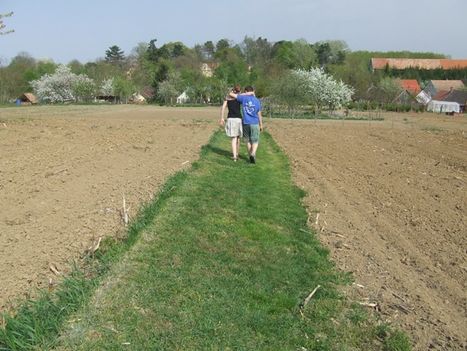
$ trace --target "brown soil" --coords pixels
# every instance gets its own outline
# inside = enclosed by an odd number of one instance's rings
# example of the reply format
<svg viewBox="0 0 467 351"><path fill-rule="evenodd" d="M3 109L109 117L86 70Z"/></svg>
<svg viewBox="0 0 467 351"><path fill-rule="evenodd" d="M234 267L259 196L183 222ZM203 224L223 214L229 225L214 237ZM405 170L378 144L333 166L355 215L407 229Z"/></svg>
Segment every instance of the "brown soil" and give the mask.
<svg viewBox="0 0 467 351"><path fill-rule="evenodd" d="M201 144L206 144L216 125L215 118L218 114L218 109L167 109L148 106L100 106L94 107L67 106L63 107L37 107L0 109L0 311L8 307L11 301L28 295L37 287L47 286L50 278L55 282L58 278L50 269L51 264L61 272L68 271L71 261L77 259L97 238L124 233L121 215L123 193L129 208L130 216L134 216L141 204L150 200L169 175L190 165L198 157Z"/></svg>
<svg viewBox="0 0 467 351"><path fill-rule="evenodd" d="M417 350L465 350L467 345L466 291L467 263L467 118L429 115L402 115L386 114L384 122L287 121L283 120L265 121L268 129L290 158L296 183L308 192L304 200L309 212L311 225L315 226L323 243L329 247L333 259L339 268L353 272L355 283L345 292L357 302L377 303L382 318L396 324L409 333Z"/></svg>

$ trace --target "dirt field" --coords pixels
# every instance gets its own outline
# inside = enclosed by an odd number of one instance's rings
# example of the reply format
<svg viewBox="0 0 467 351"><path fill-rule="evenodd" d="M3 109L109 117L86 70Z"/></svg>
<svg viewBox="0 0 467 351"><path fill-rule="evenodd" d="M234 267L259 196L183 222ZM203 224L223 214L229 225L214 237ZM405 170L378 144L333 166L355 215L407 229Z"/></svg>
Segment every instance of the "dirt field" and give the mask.
<svg viewBox="0 0 467 351"><path fill-rule="evenodd" d="M61 272L66 271L70 261L79 257L97 238L109 235L117 235L123 232L123 223L121 218L122 200L124 193L131 217L138 209L138 205L149 200L168 176L183 168L189 167L190 162L198 158L200 146L206 144L216 125L214 116L218 117L218 109L167 109L148 106L99 106L95 107L70 106L0 109L0 198L2 204L0 214L0 311L8 306L12 299L28 294L32 287L48 285L49 279L58 280L50 268L51 265Z"/></svg>
<svg viewBox="0 0 467 351"><path fill-rule="evenodd" d="M409 333L414 341L416 350L467 350L466 288L467 274L467 117L448 118L430 115L397 116L388 114L384 122L276 121L265 124L273 136L290 157L296 183L307 191L305 202L310 215L310 224L317 228L321 239L330 249L332 257L340 269L353 272L356 282L346 293L357 302L377 303L383 319L393 322Z"/></svg>

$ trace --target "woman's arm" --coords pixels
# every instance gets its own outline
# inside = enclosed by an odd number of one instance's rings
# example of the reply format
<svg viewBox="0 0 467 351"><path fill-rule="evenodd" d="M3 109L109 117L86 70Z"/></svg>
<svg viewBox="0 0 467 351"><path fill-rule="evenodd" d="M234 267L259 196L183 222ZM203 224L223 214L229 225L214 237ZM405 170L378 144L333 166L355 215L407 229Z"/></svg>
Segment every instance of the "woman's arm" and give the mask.
<svg viewBox="0 0 467 351"><path fill-rule="evenodd" d="M221 116L219 124L223 126L225 122L224 118L225 110L227 106L227 100L224 100L221 110Z"/></svg>

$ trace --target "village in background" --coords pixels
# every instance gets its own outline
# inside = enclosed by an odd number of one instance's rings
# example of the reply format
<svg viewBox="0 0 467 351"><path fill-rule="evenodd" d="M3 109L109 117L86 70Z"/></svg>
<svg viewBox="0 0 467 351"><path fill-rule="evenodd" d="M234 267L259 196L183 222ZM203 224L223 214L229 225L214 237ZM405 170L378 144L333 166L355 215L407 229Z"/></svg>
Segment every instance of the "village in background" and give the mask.
<svg viewBox="0 0 467 351"><path fill-rule="evenodd" d="M314 114L326 110L376 110L404 112L409 111L428 111L453 115L465 113L467 97L467 60L454 60L437 53L351 51L344 41L327 41L312 43L303 40L270 42L266 39L245 37L242 43L234 43L227 39L221 39L217 43L210 41L190 48L179 42L173 42L157 47L155 38L148 43L139 43L128 56L116 44L105 51L105 57L85 63L74 60L65 65L55 63L51 60L38 60L25 53L20 53L7 64L0 66L0 103L4 105L21 105L77 103L154 103L164 105L192 105L221 104L229 88L235 84L255 86L258 97L264 98L267 108L295 114L311 109ZM345 98L336 97L336 102L316 104L316 100L301 92L299 73L319 70L328 78L345 84L352 93ZM309 88L316 90L326 89L318 85Z"/></svg>

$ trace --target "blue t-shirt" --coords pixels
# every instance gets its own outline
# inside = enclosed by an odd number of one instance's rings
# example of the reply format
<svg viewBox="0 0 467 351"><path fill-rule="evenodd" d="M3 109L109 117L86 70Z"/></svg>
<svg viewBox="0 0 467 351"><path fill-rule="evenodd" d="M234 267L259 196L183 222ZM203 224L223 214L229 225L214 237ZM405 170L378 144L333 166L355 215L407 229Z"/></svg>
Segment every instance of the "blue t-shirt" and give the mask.
<svg viewBox="0 0 467 351"><path fill-rule="evenodd" d="M251 95L237 95L237 100L242 104L243 118L243 124L259 124L258 112L261 111L261 104L259 100L255 96Z"/></svg>

